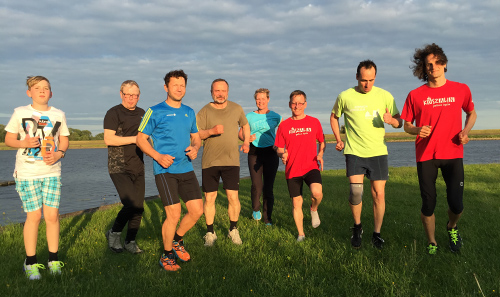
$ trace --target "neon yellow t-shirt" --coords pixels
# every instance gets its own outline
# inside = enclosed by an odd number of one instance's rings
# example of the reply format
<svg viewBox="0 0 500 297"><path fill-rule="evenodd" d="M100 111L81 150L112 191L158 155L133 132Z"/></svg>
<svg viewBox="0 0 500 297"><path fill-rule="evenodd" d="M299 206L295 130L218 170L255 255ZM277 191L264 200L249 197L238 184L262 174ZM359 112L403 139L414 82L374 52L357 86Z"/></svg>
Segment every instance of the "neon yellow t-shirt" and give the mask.
<svg viewBox="0 0 500 297"><path fill-rule="evenodd" d="M385 143L385 130L383 116L387 107L392 116L399 114L393 96L388 92L380 88L373 86L372 90L365 94L357 92L354 87L342 92L338 96L332 111L339 119L344 113L344 117L347 139L344 150L344 154L350 154L365 158L384 155L388 154L387 147Z"/></svg>

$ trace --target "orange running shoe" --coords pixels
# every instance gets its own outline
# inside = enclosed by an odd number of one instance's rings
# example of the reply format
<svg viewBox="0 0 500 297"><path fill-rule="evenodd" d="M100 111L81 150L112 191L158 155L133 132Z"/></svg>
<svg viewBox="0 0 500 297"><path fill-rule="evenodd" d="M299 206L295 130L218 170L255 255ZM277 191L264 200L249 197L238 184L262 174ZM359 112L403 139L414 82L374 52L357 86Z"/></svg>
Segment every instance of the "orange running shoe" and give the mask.
<svg viewBox="0 0 500 297"><path fill-rule="evenodd" d="M159 265L167 271L176 271L182 268L176 263L175 257L173 253L165 255L164 253L160 258Z"/></svg>
<svg viewBox="0 0 500 297"><path fill-rule="evenodd" d="M190 260L190 256L188 252L185 249L183 244L183 240L178 241L180 242L173 241L173 250L175 255L180 261L185 262L189 261Z"/></svg>

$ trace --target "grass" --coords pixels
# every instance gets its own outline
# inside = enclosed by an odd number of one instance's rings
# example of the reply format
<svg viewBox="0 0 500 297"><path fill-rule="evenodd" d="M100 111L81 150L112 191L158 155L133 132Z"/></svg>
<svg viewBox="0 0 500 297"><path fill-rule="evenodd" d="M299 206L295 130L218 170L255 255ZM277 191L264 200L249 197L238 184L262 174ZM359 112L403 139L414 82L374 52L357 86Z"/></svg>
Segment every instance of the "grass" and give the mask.
<svg viewBox="0 0 500 297"><path fill-rule="evenodd" d="M311 228L307 202L304 206L306 241L296 243L296 230L291 214L292 208L283 172L278 173L275 186L276 201L273 217L276 226L268 227L251 219L250 180L241 179L240 196L242 207L239 227L243 245L234 246L227 237L228 218L226 197L221 191L218 198L215 230L219 238L214 247L205 249L202 239L205 229L203 217L184 239L193 260L180 264L182 268L179 272L163 272L157 264L161 250L161 224L164 219L163 207L158 199L146 202L144 217L137 240L146 253L139 255L115 254L108 250L104 233L111 227L112 221L119 210L118 206L61 220L60 259L65 262L62 276L54 277L43 271L41 281L27 281L21 269L24 258L22 227L18 224L7 225L0 233L0 296L134 296L426 296L498 296L500 288L500 261L498 253L500 242L496 229L500 224L500 164L466 165L465 211L459 226L465 245L460 253L454 254L447 249L445 188L442 179L438 179L438 205L436 209L438 255L432 256L425 253L426 240L419 216L420 198L415 167L390 168L391 177L386 188L387 209L382 234L387 244L381 252L369 245L373 224L372 203L366 189L362 218L365 233L361 250L353 250L350 245L352 218L347 202L348 184L344 170L326 171L322 174L325 197L319 209L322 224L316 229ZM44 263L48 256L45 238L45 226L42 222L39 234L38 259ZM64 199L70 199L69 193L63 194ZM365 189L369 188L369 182L365 180Z"/></svg>

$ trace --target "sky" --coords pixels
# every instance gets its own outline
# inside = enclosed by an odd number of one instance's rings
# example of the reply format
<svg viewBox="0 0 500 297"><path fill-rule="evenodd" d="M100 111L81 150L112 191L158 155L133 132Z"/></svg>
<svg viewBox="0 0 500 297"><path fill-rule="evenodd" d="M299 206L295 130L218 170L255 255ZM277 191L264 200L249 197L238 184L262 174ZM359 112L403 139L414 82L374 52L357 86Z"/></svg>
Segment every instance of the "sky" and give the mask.
<svg viewBox="0 0 500 297"><path fill-rule="evenodd" d="M49 104L65 111L69 127L89 131L95 135L103 131L102 122L107 109L120 103L119 89L122 82L129 79L137 81L141 89L140 107L145 109L166 99L163 77L170 70L183 69L188 75L187 91L183 103L198 111L211 100L210 85L215 78L225 78L229 84L229 99L241 105L246 113L255 110L254 91L259 88L268 88L270 92L269 108L287 118L291 114L288 106L289 94L298 88L307 94L308 104L306 114L319 118L326 134L332 134L328 118L338 93L356 85L355 72L359 61L370 59L376 63L378 70L375 85L391 92L400 111L409 91L424 84L411 74L411 59L415 49L430 43L440 44L449 59L446 79L465 83L470 87L478 116L474 129L499 129L500 100L498 96L500 55L500 1L496 0L405 0L270 1L266 0L228 1L198 0L169 1L128 0L70 1L63 0L21 1L0 0L0 124L6 125L15 107L32 103L26 92L25 80L28 75L44 75L51 81L53 96ZM393 128L387 126L387 132L396 132Z"/></svg>

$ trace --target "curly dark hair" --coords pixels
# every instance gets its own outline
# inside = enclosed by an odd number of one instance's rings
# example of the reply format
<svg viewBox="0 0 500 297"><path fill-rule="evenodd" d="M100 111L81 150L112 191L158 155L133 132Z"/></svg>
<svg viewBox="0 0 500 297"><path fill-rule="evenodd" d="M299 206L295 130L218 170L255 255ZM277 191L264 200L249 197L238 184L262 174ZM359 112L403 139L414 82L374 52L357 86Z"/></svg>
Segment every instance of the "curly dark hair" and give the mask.
<svg viewBox="0 0 500 297"><path fill-rule="evenodd" d="M357 68L356 76L359 77L360 75L360 69L362 68L369 69L374 68L375 70L375 76L377 73L377 67L375 63L371 60L368 59L360 62Z"/></svg>
<svg viewBox="0 0 500 297"><path fill-rule="evenodd" d="M165 75L164 80L166 86L167 84L167 87L170 80L170 78L174 77L175 78L179 78L181 77L185 79L185 83L187 86L187 79L188 81L187 73L186 75L182 69L180 70L175 70L171 71Z"/></svg>
<svg viewBox="0 0 500 297"><path fill-rule="evenodd" d="M413 70L413 75L424 82L428 82L428 76L426 70L426 57L432 54L437 57L438 61L436 62L441 65L447 65L448 60L442 48L434 43L428 44L423 48L415 49L412 62L415 64L409 67ZM443 69L446 73L447 68Z"/></svg>

